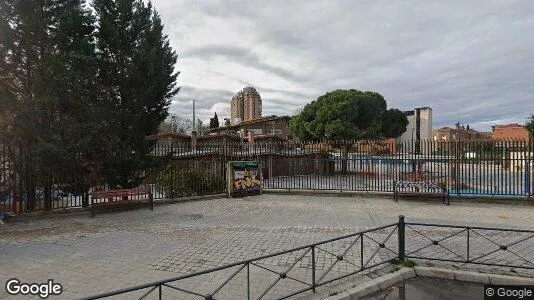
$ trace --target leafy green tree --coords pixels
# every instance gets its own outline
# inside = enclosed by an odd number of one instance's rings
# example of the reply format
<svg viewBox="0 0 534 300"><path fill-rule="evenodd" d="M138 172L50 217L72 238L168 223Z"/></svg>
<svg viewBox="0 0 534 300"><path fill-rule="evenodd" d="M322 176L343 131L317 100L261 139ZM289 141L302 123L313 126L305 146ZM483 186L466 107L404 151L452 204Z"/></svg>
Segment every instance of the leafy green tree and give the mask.
<svg viewBox="0 0 534 300"><path fill-rule="evenodd" d="M383 96L375 92L352 90L336 90L325 94L305 106L300 114L293 117L291 121L291 129L296 137L304 141L326 141L343 150L343 172L346 172L346 160L350 146L360 140L398 137L405 131L408 121L405 115L397 109L387 109L386 101Z"/></svg>
<svg viewBox="0 0 534 300"><path fill-rule="evenodd" d="M528 119L526 124L525 127L529 132L531 136L531 139L534 135L534 114L532 114Z"/></svg>
<svg viewBox="0 0 534 300"><path fill-rule="evenodd" d="M103 138L100 159L103 160L104 173L106 182L114 186L128 187L137 185L141 173L149 162L149 152L154 143L144 138L157 132L158 126L168 115L168 109L172 98L180 90L176 86L176 79L179 73L173 69L178 57L171 47L168 38L164 33L161 19L150 3L146 4L141 0L94 0L94 7L98 21L96 37L98 68L97 81L100 89L99 98L99 113L104 121L98 132ZM114 148L118 151L109 151Z"/></svg>

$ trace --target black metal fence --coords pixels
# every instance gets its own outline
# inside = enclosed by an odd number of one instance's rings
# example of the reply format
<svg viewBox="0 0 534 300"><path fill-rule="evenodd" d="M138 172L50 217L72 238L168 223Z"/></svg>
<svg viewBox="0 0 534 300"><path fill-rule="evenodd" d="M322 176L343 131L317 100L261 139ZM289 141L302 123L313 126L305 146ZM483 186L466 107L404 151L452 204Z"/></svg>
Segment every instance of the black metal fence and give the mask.
<svg viewBox="0 0 534 300"><path fill-rule="evenodd" d="M400 216L397 223L382 226L328 240L203 271L89 297L84 299L96 299L120 296L130 299L161 299L165 298L196 299L284 299L307 293L316 293L316 288L350 276L374 270L389 263L396 263L409 259L456 262L513 268L534 269L534 230L525 230L443 225L405 222L404 216Z"/></svg>
<svg viewBox="0 0 534 300"><path fill-rule="evenodd" d="M490 228L484 227L415 223L405 223L406 236L405 240L406 246L405 258L463 263L515 268L534 269L534 231L530 230Z"/></svg>
<svg viewBox="0 0 534 300"><path fill-rule="evenodd" d="M125 149L111 149L101 152L116 160L99 161L99 156L88 159L81 154L74 154L59 161L50 161L39 159L6 143L0 143L0 212L22 212L86 206L92 190L122 188L126 185L149 187L156 199L175 198L225 192L225 167L227 162L238 160L255 160L261 163L265 189L358 191L373 192L393 192L395 181L421 181L438 183L446 187L452 196L470 196L530 197L534 194L533 173L534 140L430 141L413 141L397 142L393 140L382 141L302 142L271 140L258 140L251 144L234 137L219 136L200 139L196 141L160 140L143 158L133 151ZM124 170L130 168L129 181L119 185L110 183ZM141 159L145 161L144 167L135 164Z"/></svg>

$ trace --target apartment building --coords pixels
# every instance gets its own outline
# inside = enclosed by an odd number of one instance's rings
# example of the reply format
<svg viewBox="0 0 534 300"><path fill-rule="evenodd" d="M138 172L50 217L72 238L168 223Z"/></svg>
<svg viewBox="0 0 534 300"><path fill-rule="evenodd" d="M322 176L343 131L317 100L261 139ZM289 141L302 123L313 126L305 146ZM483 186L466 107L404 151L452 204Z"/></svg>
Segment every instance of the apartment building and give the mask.
<svg viewBox="0 0 534 300"><path fill-rule="evenodd" d="M262 100L260 95L254 87L249 86L244 88L232 97L231 104L231 124L233 125L237 124L241 122L248 121L261 118L262 114Z"/></svg>

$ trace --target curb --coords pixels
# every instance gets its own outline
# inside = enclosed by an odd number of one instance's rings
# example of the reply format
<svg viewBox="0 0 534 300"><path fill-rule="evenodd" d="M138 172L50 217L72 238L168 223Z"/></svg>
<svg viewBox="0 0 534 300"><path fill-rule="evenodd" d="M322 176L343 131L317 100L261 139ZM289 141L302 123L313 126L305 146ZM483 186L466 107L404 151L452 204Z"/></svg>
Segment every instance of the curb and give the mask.
<svg viewBox="0 0 534 300"><path fill-rule="evenodd" d="M292 195L315 196L325 196L340 197L344 196L348 197L352 196L375 197L394 199L393 192L365 191L354 191L332 190L319 190L297 189L274 189L268 188L261 191L265 194ZM500 198L498 195L485 197L465 195L459 196L455 194L450 194L450 203L485 203L494 204L517 205L523 205L530 206L534 205L534 198L522 197L512 198L504 196ZM434 200L441 200L441 195L436 195L436 196L425 194L423 195L412 194L408 195L403 195L398 198L411 201L419 201L431 199Z"/></svg>
<svg viewBox="0 0 534 300"><path fill-rule="evenodd" d="M501 285L534 285L534 278L495 274L483 273L469 271L455 270L431 267L416 266L413 268L404 267L394 273L390 273L362 284L333 296L325 298L329 300L356 300L374 293L387 290L390 287L400 282L417 277L424 277L451 280L484 284Z"/></svg>
<svg viewBox="0 0 534 300"><path fill-rule="evenodd" d="M377 196L386 197L393 199L393 194L390 192L363 191L353 191L331 190L316 190L294 189L264 189L261 191L265 194L293 195L318 196L334 196L332 197L340 196L364 196L373 197Z"/></svg>
<svg viewBox="0 0 534 300"><path fill-rule="evenodd" d="M42 211L30 212L8 217L3 223L19 222L27 220L39 219L43 218L54 217L60 218L61 217L67 217L89 215L91 210L87 207L70 207L61 209L60 208L48 211ZM163 205L174 204L182 202L188 202L195 201L216 199L221 198L225 198L228 196L224 193L220 194L216 194L199 196L194 196L181 198L156 200L154 202L154 207Z"/></svg>

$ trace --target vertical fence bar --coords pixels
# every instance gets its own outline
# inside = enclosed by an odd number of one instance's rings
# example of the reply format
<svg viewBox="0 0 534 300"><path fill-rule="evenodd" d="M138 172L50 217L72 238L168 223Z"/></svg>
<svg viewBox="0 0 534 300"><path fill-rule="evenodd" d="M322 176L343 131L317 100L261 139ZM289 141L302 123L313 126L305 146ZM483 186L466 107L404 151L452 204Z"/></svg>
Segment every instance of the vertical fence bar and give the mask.
<svg viewBox="0 0 534 300"><path fill-rule="evenodd" d="M316 273L315 256L315 246L313 246L311 247L312 271L312 290L314 294L316 291Z"/></svg>
<svg viewBox="0 0 534 300"><path fill-rule="evenodd" d="M405 218L404 214L399 216L398 229L398 242L399 262L403 262L405 258Z"/></svg>
<svg viewBox="0 0 534 300"><path fill-rule="evenodd" d="M160 285L162 284L158 285L158 299L161 300L162 298L162 285Z"/></svg>
<svg viewBox="0 0 534 300"><path fill-rule="evenodd" d="M471 228L467 227L467 263L471 262L470 261L470 229Z"/></svg>
<svg viewBox="0 0 534 300"><path fill-rule="evenodd" d="M360 268L363 272L364 266L364 261L363 257L364 251L363 233L360 233Z"/></svg>
<svg viewBox="0 0 534 300"><path fill-rule="evenodd" d="M247 262L247 299L250 300L250 264L251 263Z"/></svg>

